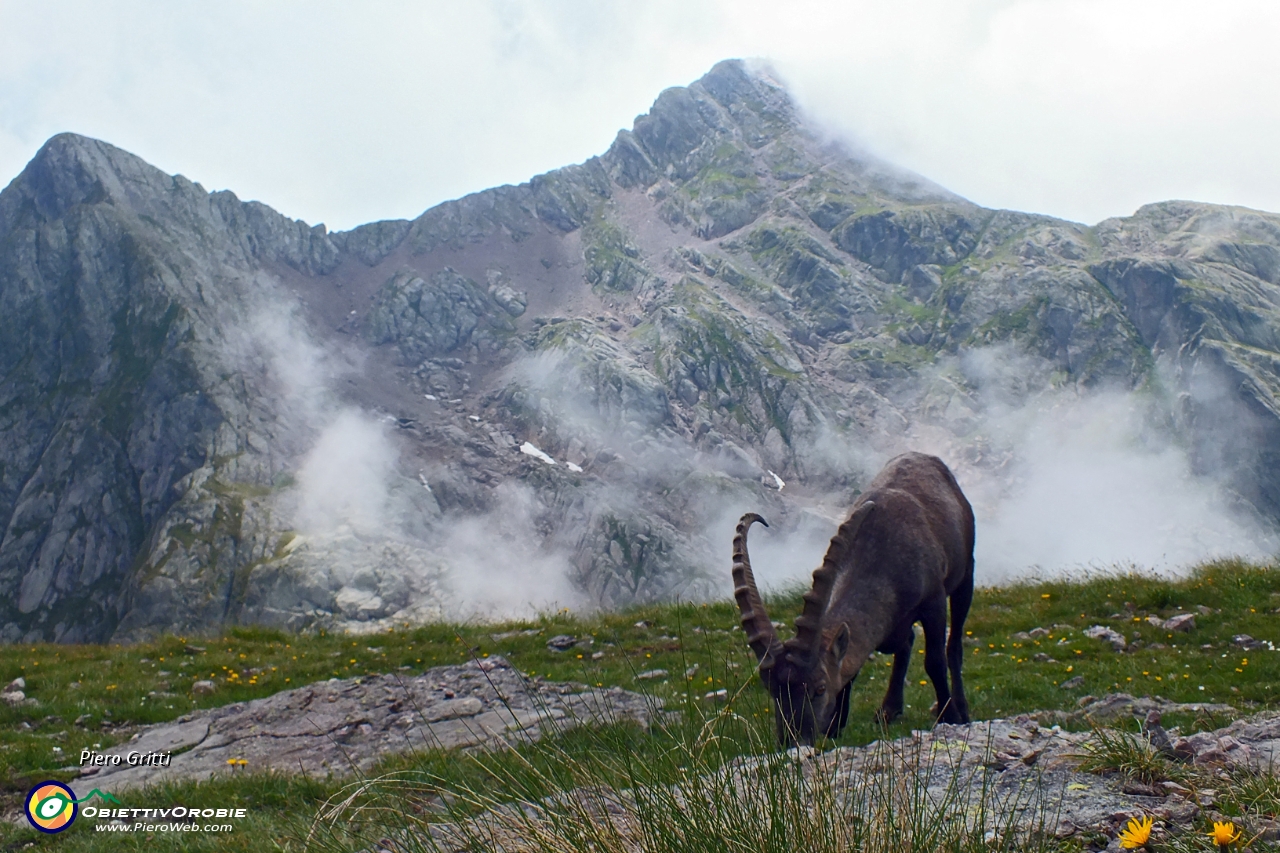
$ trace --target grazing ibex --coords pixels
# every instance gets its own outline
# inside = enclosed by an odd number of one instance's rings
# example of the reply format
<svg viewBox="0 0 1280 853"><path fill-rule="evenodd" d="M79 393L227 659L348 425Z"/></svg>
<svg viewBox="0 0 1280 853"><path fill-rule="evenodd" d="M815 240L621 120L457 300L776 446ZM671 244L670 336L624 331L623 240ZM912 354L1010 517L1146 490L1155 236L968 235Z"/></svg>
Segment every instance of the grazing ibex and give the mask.
<svg viewBox="0 0 1280 853"><path fill-rule="evenodd" d="M754 512L741 517L732 546L735 593L747 639L759 662L759 675L772 696L779 743L813 743L817 736L837 737L847 722L852 683L873 650L895 655L888 688L877 717L886 723L903 713L904 683L914 639L914 622L922 623L925 641L925 669L934 686L940 722L967 723L968 711L961 676L963 627L973 595L974 516L970 505L947 466L939 458L911 452L891 459L858 499L832 539L797 618L795 636L782 643L767 614L754 579L747 548L747 531L753 522L768 523ZM951 633L946 641L947 599L950 597Z"/></svg>

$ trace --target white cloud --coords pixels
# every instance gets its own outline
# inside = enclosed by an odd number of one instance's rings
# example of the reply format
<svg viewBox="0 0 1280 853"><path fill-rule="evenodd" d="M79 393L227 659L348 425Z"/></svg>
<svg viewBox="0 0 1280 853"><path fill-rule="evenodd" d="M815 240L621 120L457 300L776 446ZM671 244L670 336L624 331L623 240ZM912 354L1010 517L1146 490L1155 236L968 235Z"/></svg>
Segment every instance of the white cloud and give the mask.
<svg viewBox="0 0 1280 853"><path fill-rule="evenodd" d="M226 3L206 8L151 2L0 2L0 174L13 177L46 137L67 129L103 138L213 188L228 188L309 221L347 228L371 219L415 215L436 202L600 154L662 88L689 82L729 56L767 56L821 120L885 157L987 205L1032 210L1088 221L1128 213L1142 203L1178 196L1280 210L1280 169L1269 144L1280 129L1280 105L1273 92L1280 60L1271 43L1280 31L1280 7L1258 1L1216 5L1128 0L1009 0L1005 2L674 2L644 4L379 2L366 4Z"/></svg>
<svg viewBox="0 0 1280 853"><path fill-rule="evenodd" d="M1009 466L996 477L973 470L965 480L978 519L977 576L979 584L993 584L1035 572L1051 575L1093 567L1113 570L1131 565L1172 574L1209 559L1238 556L1263 559L1274 549L1274 542L1255 520L1234 509L1227 494L1212 478L1194 476L1187 455L1149 422L1141 401L1133 396L1102 392L1079 398L1054 394L1017 411L991 412L984 427L1011 449Z"/></svg>
<svg viewBox="0 0 1280 853"><path fill-rule="evenodd" d="M297 479L300 491L298 515L299 527L309 534L329 534L343 526L365 534L386 529L390 500L388 486L395 469L396 453L382 426L363 413L352 409L346 409L339 412L323 431L298 470Z"/></svg>

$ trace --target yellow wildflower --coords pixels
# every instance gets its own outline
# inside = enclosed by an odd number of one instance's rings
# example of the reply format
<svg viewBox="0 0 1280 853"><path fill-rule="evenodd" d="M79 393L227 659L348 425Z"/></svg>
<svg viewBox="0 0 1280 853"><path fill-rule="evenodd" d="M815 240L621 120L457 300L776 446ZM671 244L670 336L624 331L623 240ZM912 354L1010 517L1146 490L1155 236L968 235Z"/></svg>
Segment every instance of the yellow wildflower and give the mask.
<svg viewBox="0 0 1280 853"><path fill-rule="evenodd" d="M1136 849L1145 846L1148 842L1153 824L1153 818L1145 817L1140 820L1136 818L1132 818L1128 821L1127 828L1119 833L1120 846L1125 849Z"/></svg>
<svg viewBox="0 0 1280 853"><path fill-rule="evenodd" d="M1232 822L1219 822L1215 821L1213 831L1209 834L1217 846L1224 848L1238 841L1241 836L1242 832L1237 830Z"/></svg>

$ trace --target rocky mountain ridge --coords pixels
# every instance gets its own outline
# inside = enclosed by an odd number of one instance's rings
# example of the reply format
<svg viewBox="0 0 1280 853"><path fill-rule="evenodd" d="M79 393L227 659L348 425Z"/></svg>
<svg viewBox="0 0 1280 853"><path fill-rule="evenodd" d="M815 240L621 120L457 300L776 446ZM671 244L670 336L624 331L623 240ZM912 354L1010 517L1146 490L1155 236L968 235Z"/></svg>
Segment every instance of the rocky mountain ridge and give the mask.
<svg viewBox="0 0 1280 853"><path fill-rule="evenodd" d="M1169 201L1090 227L1037 215L982 209L918 177L846 151L814 130L768 73L729 60L689 87L668 90L600 158L436 206L421 216L332 233L158 170L109 144L69 134L53 137L0 196L0 583L0 638L9 641L130 639L161 631L212 632L227 624L362 627L520 606L604 605L717 592L725 571L714 533L733 513L757 508L787 529L823 532L887 454L943 435L956 470L982 473L1010 457L982 427L992 400L1022 402L1050 392L1119 388L1152 414L1202 473L1213 472L1243 511L1280 520L1280 216L1232 207ZM979 367L995 358L1014 367L994 374Z"/></svg>

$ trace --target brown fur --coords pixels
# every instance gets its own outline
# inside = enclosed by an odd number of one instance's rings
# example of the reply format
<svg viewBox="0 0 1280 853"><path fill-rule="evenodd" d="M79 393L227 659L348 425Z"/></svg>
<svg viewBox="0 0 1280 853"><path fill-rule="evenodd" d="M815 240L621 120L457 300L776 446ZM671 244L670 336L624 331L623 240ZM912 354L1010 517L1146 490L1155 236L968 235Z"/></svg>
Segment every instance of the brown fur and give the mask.
<svg viewBox="0 0 1280 853"><path fill-rule="evenodd" d="M781 643L758 594L747 550L747 530L754 521L765 521L753 512L742 517L735 536L733 574L743 626L759 661L760 676L772 694L779 741L812 743L819 734L835 738L846 724L851 684L873 650L895 655L888 689L877 717L887 722L902 713L904 682L914 640L914 623L920 622L924 630L926 671L934 685L940 722L957 723L969 721L961 674L963 626L973 595L974 518L971 507L946 465L935 457L910 452L891 459L855 502L849 517L834 535L796 624L796 637ZM948 597L950 601L951 633L947 641Z"/></svg>

